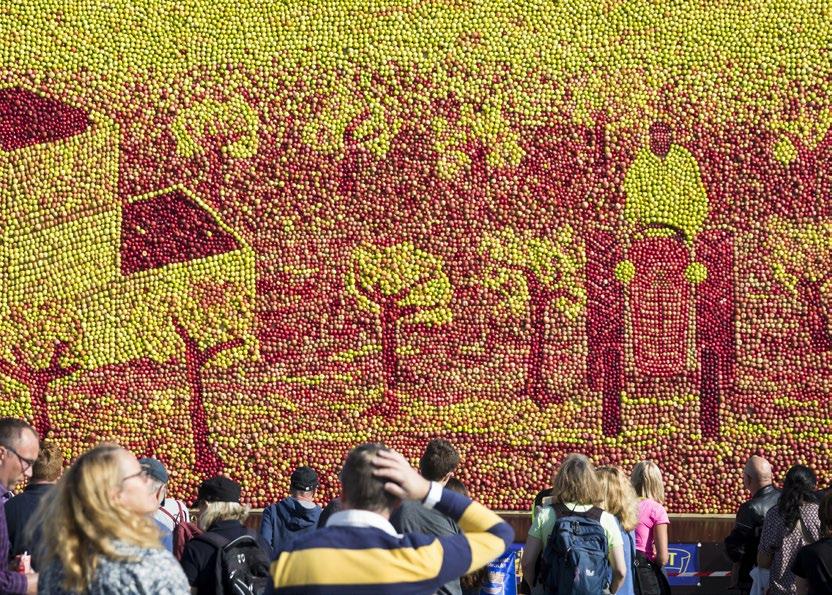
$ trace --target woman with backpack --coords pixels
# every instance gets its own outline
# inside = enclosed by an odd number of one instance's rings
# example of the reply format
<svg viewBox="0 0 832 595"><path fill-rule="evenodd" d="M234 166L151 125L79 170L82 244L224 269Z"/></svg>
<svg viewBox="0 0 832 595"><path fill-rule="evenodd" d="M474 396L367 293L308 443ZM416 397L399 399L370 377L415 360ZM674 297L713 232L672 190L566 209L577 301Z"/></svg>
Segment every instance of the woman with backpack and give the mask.
<svg viewBox="0 0 832 595"><path fill-rule="evenodd" d="M663 505L664 497L664 484L659 467L653 461L643 461L636 464L631 474L631 483L639 499L638 506L638 517L635 529L636 553L636 573L635 582L638 586L641 595L668 595L670 591L669 583L662 569L667 563L669 558L668 545L668 532L669 518Z"/></svg>
<svg viewBox="0 0 832 595"><path fill-rule="evenodd" d="M134 455L116 444L102 444L82 454L64 474L53 491L42 503L38 512L39 518L44 519L40 558L42 571L39 578L38 593L65 595L91 594L114 595L189 595L190 589L181 568L170 552L162 547L160 531L151 519L158 505L147 470L141 466Z"/></svg>
<svg viewBox="0 0 832 595"><path fill-rule="evenodd" d="M768 595L784 595L797 593L796 577L791 568L796 555L801 548L818 540L820 533L820 526L816 476L808 467L801 465L793 465L786 474L780 499L766 514L759 545L757 563L759 567L770 570Z"/></svg>
<svg viewBox="0 0 832 595"><path fill-rule="evenodd" d="M636 595L636 591L634 586L635 536L634 530L638 520L638 500L627 476L623 471L615 467L599 467L596 471L601 486L602 496L601 507L615 517L622 537L625 562L627 573L623 583L616 593L619 595Z"/></svg>
<svg viewBox="0 0 832 595"><path fill-rule="evenodd" d="M546 499L536 509L523 554L522 565L524 576L531 586L533 594L554 593L561 595L597 595L607 588L615 594L624 581L626 569L622 537L615 517L597 507L602 498L600 486L593 466L586 456L579 454L569 454L563 461L554 478L550 501ZM570 550L587 552L577 561L563 552ZM575 575L583 581L594 579L595 583L574 582ZM603 585L596 582L607 583L611 572L611 584ZM572 532L572 527L580 527L580 532ZM573 566L576 562L581 568Z"/></svg>
<svg viewBox="0 0 832 595"><path fill-rule="evenodd" d="M216 476L203 482L198 489L198 526L204 532L194 537L186 544L181 560L182 567L189 582L199 595L214 595L218 593L265 593L269 580L269 549L266 543L253 531L246 528L243 524L249 513L249 508L240 504L241 488L239 483L223 476ZM244 561L242 566L237 566L238 559Z"/></svg>

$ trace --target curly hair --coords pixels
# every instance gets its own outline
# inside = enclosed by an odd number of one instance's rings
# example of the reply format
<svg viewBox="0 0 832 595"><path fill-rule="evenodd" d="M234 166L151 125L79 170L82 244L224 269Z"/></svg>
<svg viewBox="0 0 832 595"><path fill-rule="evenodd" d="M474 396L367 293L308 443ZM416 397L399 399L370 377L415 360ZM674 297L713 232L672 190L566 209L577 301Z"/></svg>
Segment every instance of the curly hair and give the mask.
<svg viewBox="0 0 832 595"><path fill-rule="evenodd" d="M60 564L64 575L62 587L70 592L85 592L93 579L100 557L115 559L131 559L116 552L115 542L124 542L144 548L161 548L160 532L151 519L134 513L113 501L112 494L120 488L123 479L119 463L119 453L130 453L116 444L102 444L81 455L63 475L51 495L43 500L36 513L43 525L43 537L40 547L41 564L46 568L52 561Z"/></svg>
<svg viewBox="0 0 832 595"><path fill-rule="evenodd" d="M784 521L785 525L790 532L794 529L800 516L800 509L803 503L813 503L819 501L816 493L817 483L817 477L811 469L803 465L793 465L786 474L781 495L778 504L778 509Z"/></svg>

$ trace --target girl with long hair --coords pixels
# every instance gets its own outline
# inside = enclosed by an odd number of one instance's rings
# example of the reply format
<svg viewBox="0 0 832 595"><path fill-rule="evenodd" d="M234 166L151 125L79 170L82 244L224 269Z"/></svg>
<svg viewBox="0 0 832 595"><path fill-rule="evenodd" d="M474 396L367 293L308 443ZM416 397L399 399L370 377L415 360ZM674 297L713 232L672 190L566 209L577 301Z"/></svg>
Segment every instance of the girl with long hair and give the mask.
<svg viewBox="0 0 832 595"><path fill-rule="evenodd" d="M158 503L147 473L132 453L115 444L102 444L82 454L64 474L53 491L42 503L37 513L43 528L40 557L40 572L38 594L187 595L190 591L184 573L176 560L160 543L161 534L152 519Z"/></svg>
<svg viewBox="0 0 832 595"><path fill-rule="evenodd" d="M625 565L628 570L623 583L617 593L623 595L635 595L634 578L632 570L635 553L635 537L634 530L638 521L638 500L634 490L630 483L629 479L623 471L615 467L598 467L596 472L601 488L602 497L600 506L616 518L622 536Z"/></svg>
<svg viewBox="0 0 832 595"><path fill-rule="evenodd" d="M525 579L532 588L532 593L542 593L545 589L538 575L540 568L539 559L545 548L554 529L557 516L557 508L562 507L573 513L588 513L602 502L601 489L593 465L586 456L579 454L570 454L564 460L554 477L550 504L545 502L536 508L522 557L522 566ZM626 568L621 534L616 520L609 512L603 511L600 515L600 523L606 534L612 578L609 590L615 594L623 582L626 574Z"/></svg>
<svg viewBox="0 0 832 595"><path fill-rule="evenodd" d="M670 593L670 586L662 570L669 560L668 543L668 532L669 518L663 505L664 497L664 485L660 468L652 461L641 461L635 465L631 474L631 483L639 499L637 523L635 529L635 537L637 580L642 595L664 595Z"/></svg>
<svg viewBox="0 0 832 595"><path fill-rule="evenodd" d="M757 563L760 568L770 568L769 595L784 595L797 593L796 575L790 569L799 549L818 540L820 532L820 523L818 513L817 480L813 471L804 465L794 465L787 472L778 504L770 509L766 515L760 540Z"/></svg>

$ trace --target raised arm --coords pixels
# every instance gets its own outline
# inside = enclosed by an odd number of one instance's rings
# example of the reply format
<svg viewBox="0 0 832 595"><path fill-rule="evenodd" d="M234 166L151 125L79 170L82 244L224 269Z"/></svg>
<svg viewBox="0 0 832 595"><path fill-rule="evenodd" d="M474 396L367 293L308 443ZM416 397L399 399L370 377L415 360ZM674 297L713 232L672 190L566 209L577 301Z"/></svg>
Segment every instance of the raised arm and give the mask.
<svg viewBox="0 0 832 595"><path fill-rule="evenodd" d="M375 475L389 480L385 485L385 489L397 497L420 500L426 507L435 509L458 523L462 533L437 538L442 548L442 555L435 579L438 586L485 565L503 553L513 541L514 530L497 515L482 505L437 483L427 481L396 451L379 451L372 463L377 467ZM423 548L426 556L430 556L429 548ZM434 555L432 564L438 563Z"/></svg>

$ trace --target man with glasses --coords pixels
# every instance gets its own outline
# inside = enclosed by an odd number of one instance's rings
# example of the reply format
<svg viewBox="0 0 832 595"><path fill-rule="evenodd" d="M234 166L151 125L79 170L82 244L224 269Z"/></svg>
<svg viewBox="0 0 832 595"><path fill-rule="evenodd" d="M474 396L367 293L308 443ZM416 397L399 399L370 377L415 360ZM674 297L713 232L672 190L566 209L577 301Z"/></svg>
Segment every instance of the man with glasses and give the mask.
<svg viewBox="0 0 832 595"><path fill-rule="evenodd" d="M39 454L39 438L33 428L23 420L12 418L1 418L0 423L0 495L0 503L5 504L12 496L10 489L23 479L31 477L32 468ZM24 574L8 569L8 565L1 563L8 560L10 546L4 506L0 506L0 595L20 595L28 593L37 593L37 574L29 572Z"/></svg>

